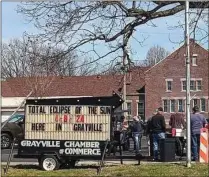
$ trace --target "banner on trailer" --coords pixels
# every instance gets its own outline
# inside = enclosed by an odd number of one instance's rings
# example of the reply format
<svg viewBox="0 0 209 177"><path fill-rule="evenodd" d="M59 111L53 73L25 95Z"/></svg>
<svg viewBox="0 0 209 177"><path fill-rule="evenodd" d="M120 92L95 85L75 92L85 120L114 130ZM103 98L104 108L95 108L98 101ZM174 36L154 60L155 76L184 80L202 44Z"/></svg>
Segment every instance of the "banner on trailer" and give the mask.
<svg viewBox="0 0 209 177"><path fill-rule="evenodd" d="M35 152L33 153L39 152L35 150L38 149L46 148L51 151L57 152L61 155L70 155L92 156L100 156L101 154L101 146L102 146L100 141L77 141L51 140L22 140L20 143L20 147L25 148L27 148L25 147L32 149L30 150Z"/></svg>
<svg viewBox="0 0 209 177"><path fill-rule="evenodd" d="M104 141L110 138L110 126L111 106L86 106L78 105L80 106L72 105L27 105L25 113L26 113L25 124L25 139L53 140L73 140L100 141Z"/></svg>

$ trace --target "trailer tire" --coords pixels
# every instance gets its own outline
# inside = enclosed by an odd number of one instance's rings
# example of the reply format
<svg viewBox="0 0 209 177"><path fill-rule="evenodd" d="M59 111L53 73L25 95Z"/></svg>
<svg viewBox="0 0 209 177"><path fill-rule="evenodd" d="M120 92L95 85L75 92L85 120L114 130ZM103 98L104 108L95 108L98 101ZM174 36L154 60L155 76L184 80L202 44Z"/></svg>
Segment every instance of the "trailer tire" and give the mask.
<svg viewBox="0 0 209 177"><path fill-rule="evenodd" d="M40 166L43 170L47 171L51 171L59 169L60 165L60 164L56 156L52 155L46 155L42 157L40 161Z"/></svg>
<svg viewBox="0 0 209 177"><path fill-rule="evenodd" d="M10 149L10 148L12 144L12 135L9 133L2 133L1 136L1 148L4 149Z"/></svg>

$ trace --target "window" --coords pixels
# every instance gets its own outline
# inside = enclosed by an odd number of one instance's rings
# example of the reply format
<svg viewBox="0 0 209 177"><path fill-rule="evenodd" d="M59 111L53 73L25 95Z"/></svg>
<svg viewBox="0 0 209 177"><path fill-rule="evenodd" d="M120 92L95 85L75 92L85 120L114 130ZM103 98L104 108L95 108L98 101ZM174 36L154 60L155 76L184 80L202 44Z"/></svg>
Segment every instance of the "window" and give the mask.
<svg viewBox="0 0 209 177"><path fill-rule="evenodd" d="M144 101L139 101L138 106L138 115L141 116L142 119L144 119Z"/></svg>
<svg viewBox="0 0 209 177"><path fill-rule="evenodd" d="M185 91L186 89L186 81L182 81L182 90Z"/></svg>
<svg viewBox="0 0 209 177"><path fill-rule="evenodd" d="M198 100L197 99L193 99L193 107L196 106L198 106Z"/></svg>
<svg viewBox="0 0 209 177"><path fill-rule="evenodd" d="M184 104L184 100L180 99L178 101L178 112L181 111L185 112L184 111L185 105Z"/></svg>
<svg viewBox="0 0 209 177"><path fill-rule="evenodd" d="M203 97L200 101L200 110L201 112L205 112L206 110L206 102L204 98Z"/></svg>
<svg viewBox="0 0 209 177"><path fill-rule="evenodd" d="M138 105L138 112L139 114L144 112L144 102L139 102Z"/></svg>
<svg viewBox="0 0 209 177"><path fill-rule="evenodd" d="M202 90L202 81L201 80L197 80L197 89L198 91Z"/></svg>
<svg viewBox="0 0 209 177"><path fill-rule="evenodd" d="M127 105L128 115L131 115L131 102L128 102Z"/></svg>
<svg viewBox="0 0 209 177"><path fill-rule="evenodd" d="M175 100L170 100L170 112L175 112Z"/></svg>
<svg viewBox="0 0 209 177"><path fill-rule="evenodd" d="M202 89L202 79L201 78L199 79L194 79L190 80L190 90L193 91L201 91ZM182 91L185 91L186 89L186 80L184 79L182 79L181 83L182 81Z"/></svg>
<svg viewBox="0 0 209 177"><path fill-rule="evenodd" d="M192 66L197 66L197 56L193 56L192 59Z"/></svg>
<svg viewBox="0 0 209 177"><path fill-rule="evenodd" d="M190 90L196 90L195 82L196 81L192 80L190 82Z"/></svg>
<svg viewBox="0 0 209 177"><path fill-rule="evenodd" d="M172 89L172 81L166 81L166 91L171 91Z"/></svg>
<svg viewBox="0 0 209 177"><path fill-rule="evenodd" d="M169 112L169 101L167 100L163 100L163 108L164 112Z"/></svg>
<svg viewBox="0 0 209 177"><path fill-rule="evenodd" d="M24 117L24 115L15 115L8 121L11 123L23 121Z"/></svg>

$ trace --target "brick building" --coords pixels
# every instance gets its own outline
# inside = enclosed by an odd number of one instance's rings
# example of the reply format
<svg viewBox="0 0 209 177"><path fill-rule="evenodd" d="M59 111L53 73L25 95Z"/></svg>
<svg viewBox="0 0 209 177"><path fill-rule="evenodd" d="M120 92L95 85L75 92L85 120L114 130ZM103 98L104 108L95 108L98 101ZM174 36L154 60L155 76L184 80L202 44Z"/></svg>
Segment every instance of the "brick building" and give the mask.
<svg viewBox="0 0 209 177"><path fill-rule="evenodd" d="M1 110L2 120L7 119L20 104L29 93L31 92L32 88L36 88L34 92L30 97L54 98L71 97L81 97L104 96L108 96L112 95L113 91L119 94L123 93L123 75L95 75L93 76L78 76L66 77L56 76L52 77L32 78L11 78L1 82L1 90L2 101ZM140 68L136 67L131 70L127 75L127 106L130 110L128 115L137 115L138 113L142 116L144 116L144 84L145 86L144 77L144 72L149 68L145 67ZM22 107L18 113L23 113L25 107ZM138 110L138 104L142 106Z"/></svg>
<svg viewBox="0 0 209 177"><path fill-rule="evenodd" d="M186 77L185 56L185 47L182 46L156 65L150 68L148 67L134 67L127 75L127 106L129 110L129 115L139 115L143 118L147 118L151 116L154 109L160 106L164 108L166 118L168 118L172 112L178 111L179 108L185 110L186 83L185 81ZM28 94L32 88L37 88L32 97L56 98L67 97L80 97L85 96L89 97L94 96L107 96L111 95L113 91L117 92L119 95L123 93L123 75L104 75L98 76L94 76L83 76L61 77L59 76L43 78L12 78L1 82L1 91L2 101L1 110L2 120L8 118L21 102ZM191 41L191 98L192 96L191 106L196 105L200 106L201 111L206 115L208 112L208 84L209 75L208 70L209 66L208 57L208 51L203 48L192 40ZM23 108L19 110L22 112Z"/></svg>
<svg viewBox="0 0 209 177"><path fill-rule="evenodd" d="M185 47L184 45L178 49L171 54L163 60L145 72L145 97L146 107L145 116L147 117L151 115L153 110L157 107L162 106L164 109L165 118L169 118L170 114L179 110L179 109L183 109L185 112L186 102L186 64ZM200 107L200 111L207 116L208 112L208 87L209 71L208 73L209 65L208 59L209 61L208 51L196 43L192 40L190 40L191 72L191 80L190 84L191 94L191 109L194 105L198 105Z"/></svg>

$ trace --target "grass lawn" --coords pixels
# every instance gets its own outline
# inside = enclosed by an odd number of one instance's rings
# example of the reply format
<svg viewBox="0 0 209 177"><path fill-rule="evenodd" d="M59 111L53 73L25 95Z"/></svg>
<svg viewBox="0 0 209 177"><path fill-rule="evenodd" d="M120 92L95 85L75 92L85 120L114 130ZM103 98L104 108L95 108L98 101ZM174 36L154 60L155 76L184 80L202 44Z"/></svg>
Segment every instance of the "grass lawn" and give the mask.
<svg viewBox="0 0 209 177"><path fill-rule="evenodd" d="M192 167L190 168L185 167L184 164L141 164L140 166L136 165L123 165L107 166L103 168L102 169L100 176L189 176L202 176L209 176L208 173L208 165L206 164L192 164ZM14 166L9 168L8 174L5 176L96 176L97 174L97 166L80 166L73 169L63 169L55 171L51 171L49 172L40 170L38 166L29 166L17 165L19 166ZM4 176L3 174L1 175ZM3 169L2 172L3 173Z"/></svg>

